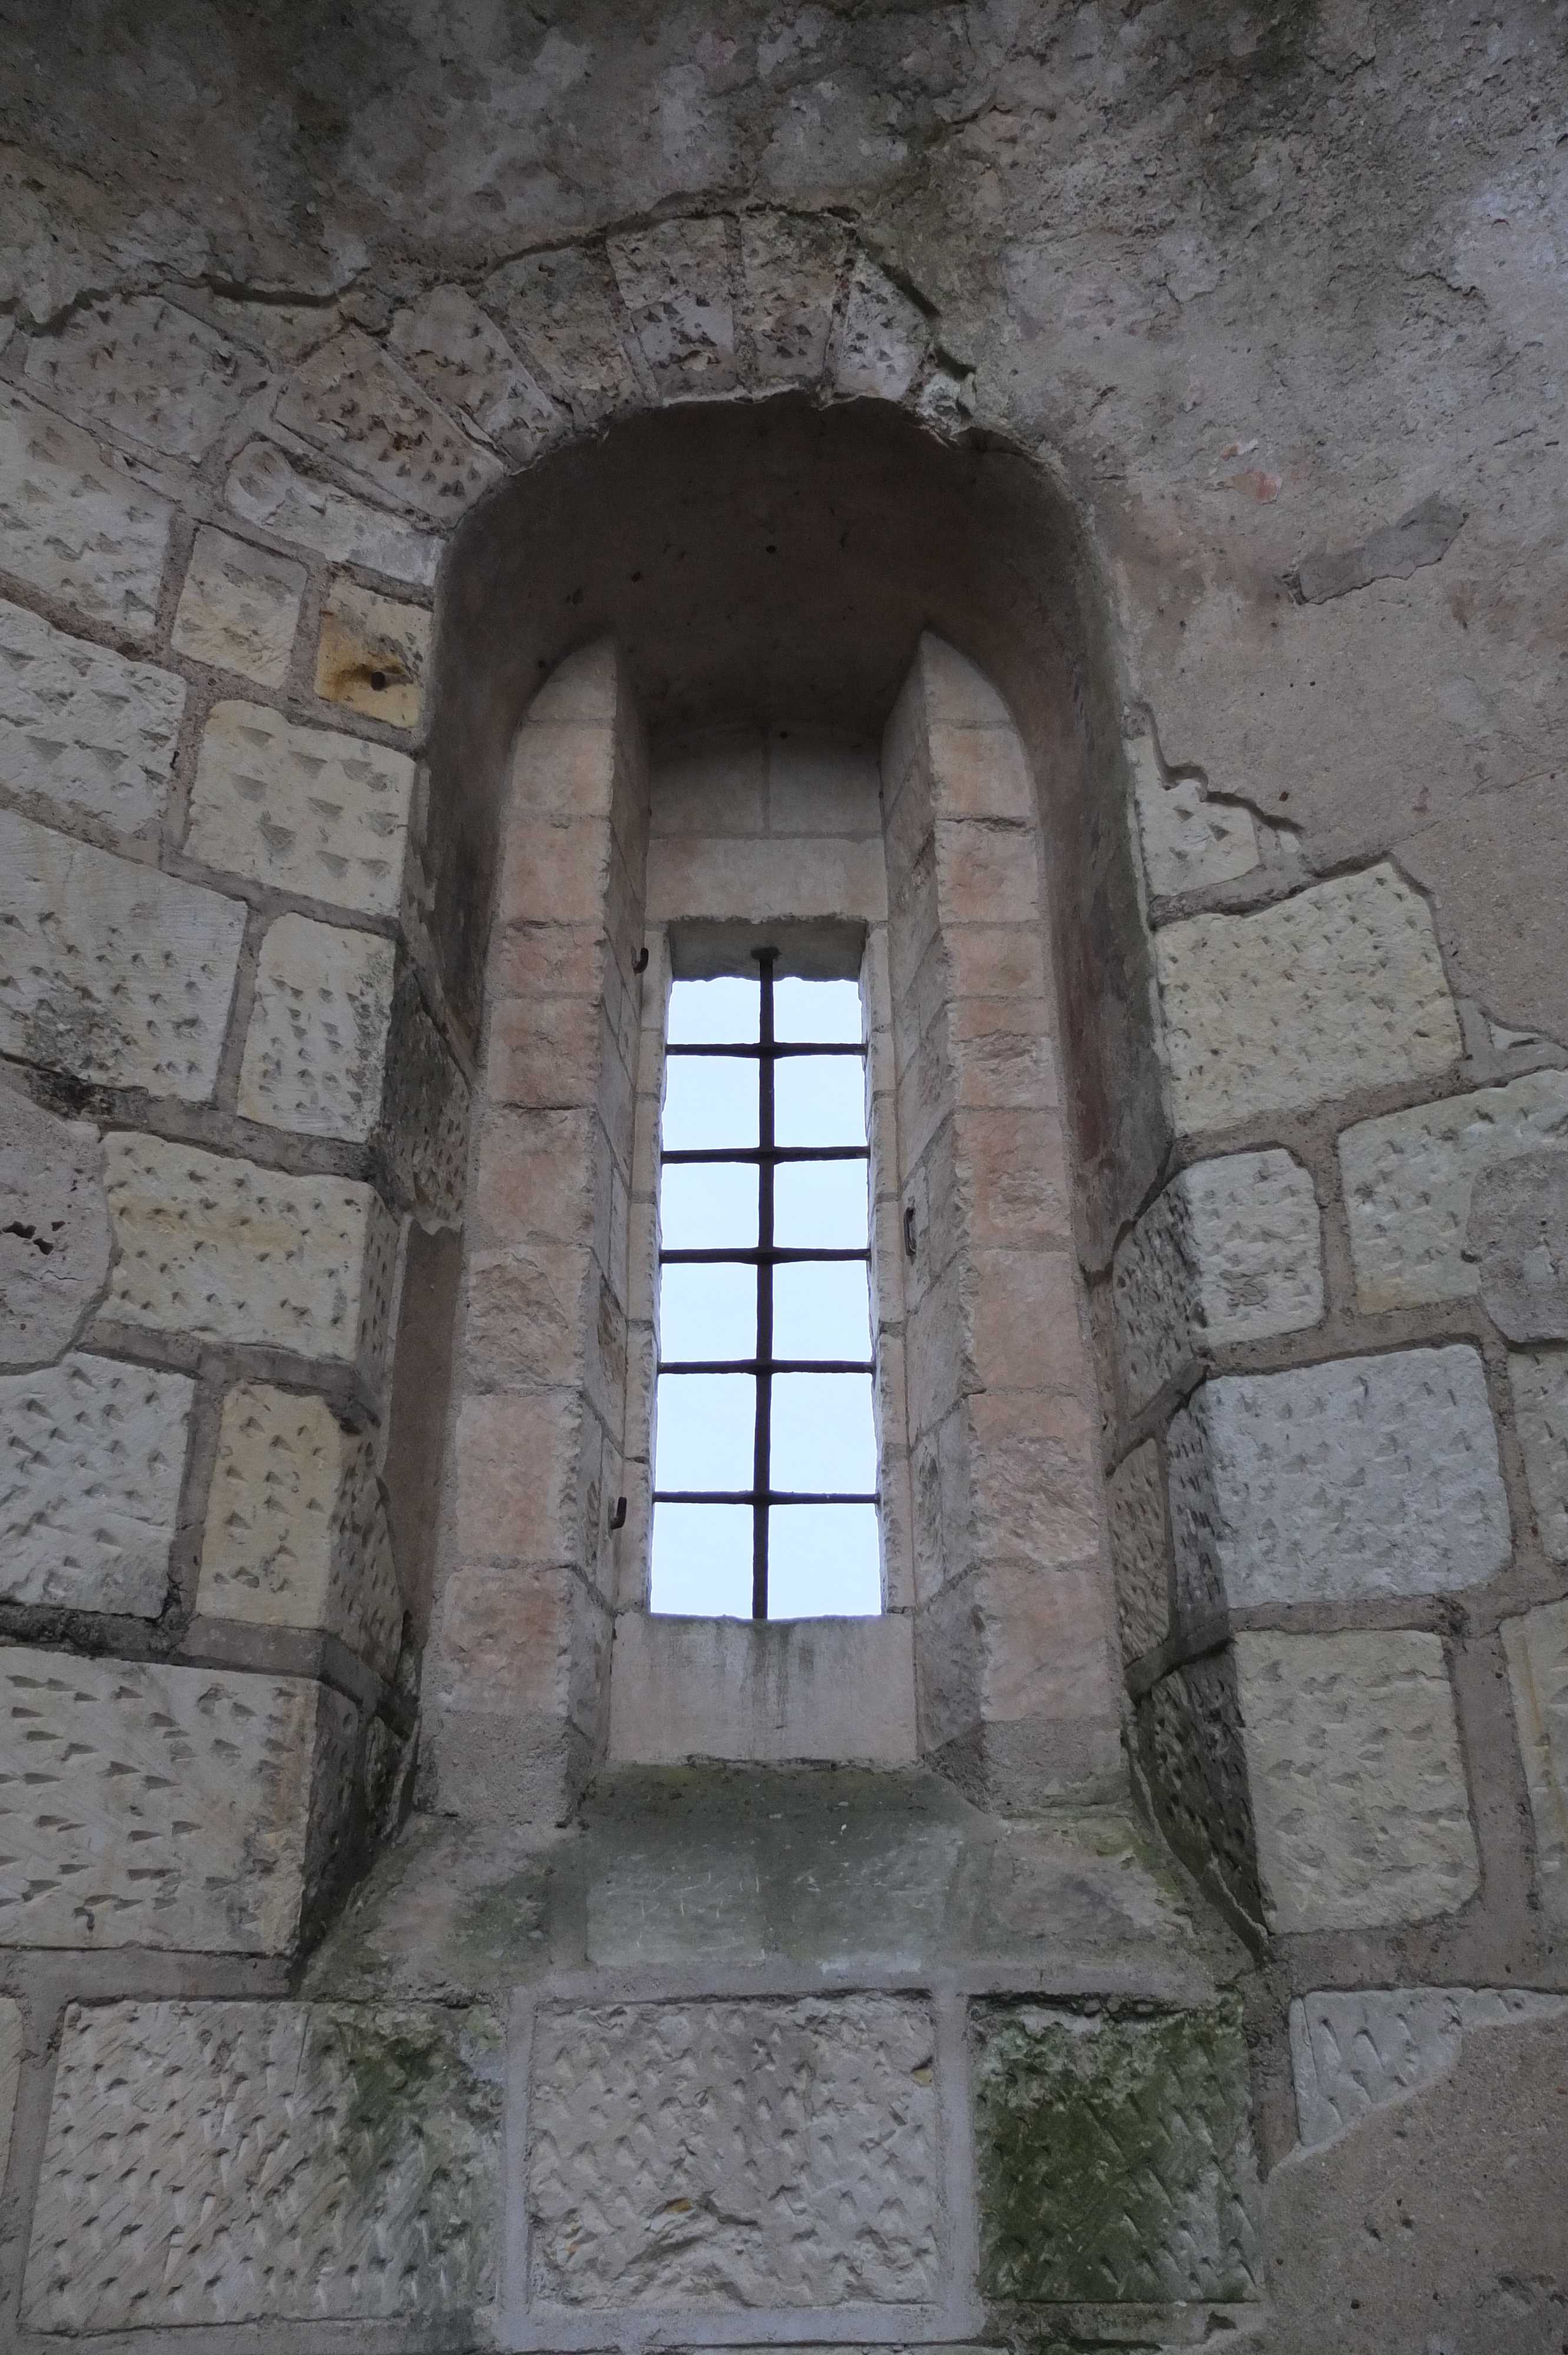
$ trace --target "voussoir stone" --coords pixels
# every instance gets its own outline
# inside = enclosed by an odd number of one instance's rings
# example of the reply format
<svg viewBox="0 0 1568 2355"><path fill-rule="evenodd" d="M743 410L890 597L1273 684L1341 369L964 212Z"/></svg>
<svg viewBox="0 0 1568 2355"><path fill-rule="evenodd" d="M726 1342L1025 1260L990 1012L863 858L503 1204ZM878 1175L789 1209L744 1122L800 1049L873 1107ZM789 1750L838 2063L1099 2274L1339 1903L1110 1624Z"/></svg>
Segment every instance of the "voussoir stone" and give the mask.
<svg viewBox="0 0 1568 2355"><path fill-rule="evenodd" d="M916 2305L937 2295L939 2189L931 2013L921 1999L864 1993L842 1998L588 2006L545 2011L535 2031L530 2094L531 2143L526 2186L532 2301L537 2307L587 2310L623 2307L810 2307L852 2301ZM798 2109L810 2116L810 2134L781 2139L777 2121ZM666 2221L673 2211L696 2220L673 2234Z"/></svg>
<svg viewBox="0 0 1568 2355"><path fill-rule="evenodd" d="M1568 1562L1568 1351L1542 1349L1510 1352L1509 1369L1518 1435L1524 1458L1531 1499L1538 1519L1542 1544L1554 1560Z"/></svg>
<svg viewBox="0 0 1568 2355"><path fill-rule="evenodd" d="M838 391L900 401L915 384L925 363L929 338L926 320L916 304L863 256L855 263L832 356L832 377Z"/></svg>
<svg viewBox="0 0 1568 2355"><path fill-rule="evenodd" d="M298 471L274 444L257 441L243 450L228 474L225 491L226 503L236 516L335 562L357 564L393 580L428 588L433 583L444 543L440 535L422 530L332 485L316 481Z"/></svg>
<svg viewBox="0 0 1568 2355"><path fill-rule="evenodd" d="M301 1133L362 1142L368 1136L379 1111L391 1006L396 953L394 943L381 935L346 930L291 913L275 920L263 941L238 1086L238 1109L244 1117Z"/></svg>
<svg viewBox="0 0 1568 2355"><path fill-rule="evenodd" d="M244 906L205 887L78 841L0 809L0 1050L94 1082L200 1103L213 1092L244 932Z"/></svg>
<svg viewBox="0 0 1568 2355"><path fill-rule="evenodd" d="M656 383L666 391L718 391L735 384L736 374L727 224L721 218L706 217L664 223L609 241L609 255L631 325Z"/></svg>
<svg viewBox="0 0 1568 2355"><path fill-rule="evenodd" d="M1510 1558L1510 1523L1482 1362L1473 1348L1459 1345L1338 1360L1274 1373L1210 1379L1173 1419L1166 1437L1179 1606L1189 1622L1230 1608L1451 1592L1483 1583Z"/></svg>
<svg viewBox="0 0 1568 2355"><path fill-rule="evenodd" d="M1359 1306L1375 1311L1470 1295L1481 1282L1481 1259L1466 1243L1476 1186L1484 1170L1568 1136L1568 1071L1546 1071L1357 1124L1341 1135L1339 1146Z"/></svg>
<svg viewBox="0 0 1568 2355"><path fill-rule="evenodd" d="M1113 1265L1113 1300L1118 1344L1130 1409L1136 1412L1209 1347L1259 1338L1317 1324L1323 1309L1319 1220L1312 1183L1306 1170L1282 1149L1201 1162L1177 1175L1118 1249Z"/></svg>
<svg viewBox="0 0 1568 2355"><path fill-rule="evenodd" d="M90 436L8 385L0 385L0 533L5 570L89 615L144 639L154 625L174 506L171 501L141 485L123 465L102 453Z"/></svg>
<svg viewBox="0 0 1568 2355"><path fill-rule="evenodd" d="M0 1378L0 1595L14 1603L157 1618L167 1596L170 1547L175 1535L194 1384L184 1376L75 1352L58 1365Z"/></svg>
<svg viewBox="0 0 1568 2355"><path fill-rule="evenodd" d="M1332 879L1250 915L1205 914L1163 927L1153 936L1175 1118L1179 1131L1187 1135L1393 1083L1405 1083L1447 1069L1461 1052L1461 1038L1428 906L1388 864Z"/></svg>
<svg viewBox="0 0 1568 2355"><path fill-rule="evenodd" d="M1543 1913L1551 1921L1568 1923L1568 1602L1549 1604L1502 1624L1502 1634L1534 1828L1537 1891Z"/></svg>
<svg viewBox="0 0 1568 2355"><path fill-rule="evenodd" d="M0 724L0 782L15 794L39 794L67 815L88 815L123 835L133 835L160 817L169 786L186 693L183 678L71 635L20 607L0 602L0 678L4 683Z"/></svg>
<svg viewBox="0 0 1568 2355"><path fill-rule="evenodd" d="M839 282L848 248L844 225L829 218L749 212L741 218L740 230L745 308L758 374L768 381L813 381L822 374Z"/></svg>
<svg viewBox="0 0 1568 2355"><path fill-rule="evenodd" d="M268 369L257 355L159 297L148 293L88 304L75 313L56 335L37 337L29 349L26 375L104 423L168 455L199 461L241 404L266 382Z"/></svg>
<svg viewBox="0 0 1568 2355"><path fill-rule="evenodd" d="M493 2296L499 2189L503 2033L493 2013L433 2006L167 2001L71 2007L64 2021L26 2275L26 2325L48 2332L175 2331L185 2327L465 2318ZM170 2230L177 2231L180 2263L169 2263Z"/></svg>
<svg viewBox="0 0 1568 2355"><path fill-rule="evenodd" d="M577 248L567 247L519 258L495 272L480 290L484 303L551 394L575 415L591 420L637 401L638 388L606 290L607 274L602 260Z"/></svg>
<svg viewBox="0 0 1568 2355"><path fill-rule="evenodd" d="M299 726L266 706L235 701L214 706L200 748L185 847L188 855L217 868L366 914L389 917L397 909L414 766L408 755L337 731Z"/></svg>
<svg viewBox="0 0 1568 2355"><path fill-rule="evenodd" d="M277 688L285 685L307 577L302 563L254 546L216 527L203 526L197 530L174 625L173 644L180 653Z"/></svg>
<svg viewBox="0 0 1568 2355"><path fill-rule="evenodd" d="M397 1225L369 1185L329 1176L288 1177L242 1159L130 1132L115 1132L105 1142L105 1182L119 1252L103 1315L118 1322L215 1340L274 1346L309 1358L355 1364L373 1375L380 1363L396 1262Z"/></svg>
<svg viewBox="0 0 1568 2355"><path fill-rule="evenodd" d="M436 522L454 520L504 472L501 461L430 402L415 378L406 374L369 336L351 326L302 362L276 405L280 422L355 473L383 498Z"/></svg>
<svg viewBox="0 0 1568 2355"><path fill-rule="evenodd" d="M524 367L494 324L462 288L448 284L433 289L418 304L396 314L388 335L388 346L418 381L451 407L461 410L480 431L524 464L567 431L567 421Z"/></svg>
<svg viewBox="0 0 1568 2355"><path fill-rule="evenodd" d="M1525 1989L1419 1987L1336 1990L1315 1993L1290 2003L1289 2026L1300 2144L1308 2148L1322 2147L1356 2124L1361 2117L1448 2073L1457 2062L1464 2036L1480 2030L1559 2017L1568 2010L1568 1996Z"/></svg>
<svg viewBox="0 0 1568 2355"><path fill-rule="evenodd" d="M19 1946L106 1948L131 1945L205 1952L281 1953L294 1942L305 1897L313 1788L323 1805L351 1772L357 1713L346 1699L308 1680L148 1662L96 1659L21 1646L0 1650L0 1943Z"/></svg>
<svg viewBox="0 0 1568 2355"><path fill-rule="evenodd" d="M397 1662L402 1607L371 1434L344 1431L324 1400L284 1391L267 1384L245 1384L225 1397L203 1548L197 1598L198 1614L254 1624L316 1628L337 1636L384 1674Z"/></svg>
<svg viewBox="0 0 1568 2355"><path fill-rule="evenodd" d="M90 1125L62 1121L10 1087L0 1087L0 1369L43 1365L60 1358L73 1342L103 1288L109 1273L111 1238L98 1133Z"/></svg>
<svg viewBox="0 0 1568 2355"><path fill-rule="evenodd" d="M1241 1714L1260 1870L1270 1926L1282 1933L1378 1927L1450 1913L1466 1903L1480 1884L1453 1697L1439 1636L1416 1630L1320 1635L1245 1632L1234 1639Z"/></svg>

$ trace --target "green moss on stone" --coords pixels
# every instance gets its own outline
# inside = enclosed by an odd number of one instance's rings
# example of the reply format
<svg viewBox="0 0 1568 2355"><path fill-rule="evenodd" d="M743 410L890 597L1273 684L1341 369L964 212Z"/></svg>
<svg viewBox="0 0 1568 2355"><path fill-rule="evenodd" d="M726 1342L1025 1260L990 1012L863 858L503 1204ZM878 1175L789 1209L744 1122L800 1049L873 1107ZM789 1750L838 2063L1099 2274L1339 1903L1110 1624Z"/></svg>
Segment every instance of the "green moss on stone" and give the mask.
<svg viewBox="0 0 1568 2355"><path fill-rule="evenodd" d="M993 2298L1017 2303L1243 2301L1255 2296L1255 2173L1250 2134L1246 2055L1237 2005L1227 2000L1207 2010L1132 2017L996 2003L980 2011L976 2100L981 2211L982 2288Z"/></svg>

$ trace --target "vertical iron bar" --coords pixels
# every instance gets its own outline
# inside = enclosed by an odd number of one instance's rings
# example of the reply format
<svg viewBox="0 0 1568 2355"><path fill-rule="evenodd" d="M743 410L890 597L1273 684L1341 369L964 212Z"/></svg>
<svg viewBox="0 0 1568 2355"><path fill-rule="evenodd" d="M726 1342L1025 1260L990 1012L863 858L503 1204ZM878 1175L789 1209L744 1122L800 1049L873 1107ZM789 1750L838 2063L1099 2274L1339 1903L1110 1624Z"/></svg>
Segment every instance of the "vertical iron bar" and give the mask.
<svg viewBox="0 0 1568 2355"><path fill-rule="evenodd" d="M760 969L758 1082L758 1259L757 1290L757 1358L761 1368L757 1377L754 1467L752 1617L761 1621L768 1617L768 1506L764 1500L771 1487L770 1443L773 1339L773 1268L770 1254L774 1244L775 1125L773 968L779 953L769 946L754 952Z"/></svg>

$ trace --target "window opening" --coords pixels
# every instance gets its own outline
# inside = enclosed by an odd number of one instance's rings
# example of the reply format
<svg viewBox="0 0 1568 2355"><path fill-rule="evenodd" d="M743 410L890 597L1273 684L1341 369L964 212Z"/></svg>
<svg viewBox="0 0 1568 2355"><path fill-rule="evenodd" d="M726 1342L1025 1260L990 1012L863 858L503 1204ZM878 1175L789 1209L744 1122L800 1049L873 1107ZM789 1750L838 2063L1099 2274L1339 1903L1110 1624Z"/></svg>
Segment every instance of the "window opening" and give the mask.
<svg viewBox="0 0 1568 2355"><path fill-rule="evenodd" d="M672 986L661 1159L660 1340L651 1608L741 1616L757 1618L876 1614L881 1606L870 1316L865 1056L858 986L776 977L777 949L756 951L757 975Z"/></svg>

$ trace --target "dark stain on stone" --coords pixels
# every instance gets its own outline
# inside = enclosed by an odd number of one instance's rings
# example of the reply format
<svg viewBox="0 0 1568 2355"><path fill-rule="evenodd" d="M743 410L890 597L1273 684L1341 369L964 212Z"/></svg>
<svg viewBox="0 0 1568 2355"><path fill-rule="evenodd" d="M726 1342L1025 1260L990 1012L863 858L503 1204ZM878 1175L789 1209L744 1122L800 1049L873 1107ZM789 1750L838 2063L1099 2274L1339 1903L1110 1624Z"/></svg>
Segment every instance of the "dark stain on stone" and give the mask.
<svg viewBox="0 0 1568 2355"><path fill-rule="evenodd" d="M1294 572L1287 576L1287 584L1298 603L1322 603L1384 578L1408 578L1415 570L1439 562L1467 520L1467 513L1435 496L1414 506L1394 523L1380 528L1357 546L1344 551L1317 550L1303 559Z"/></svg>

